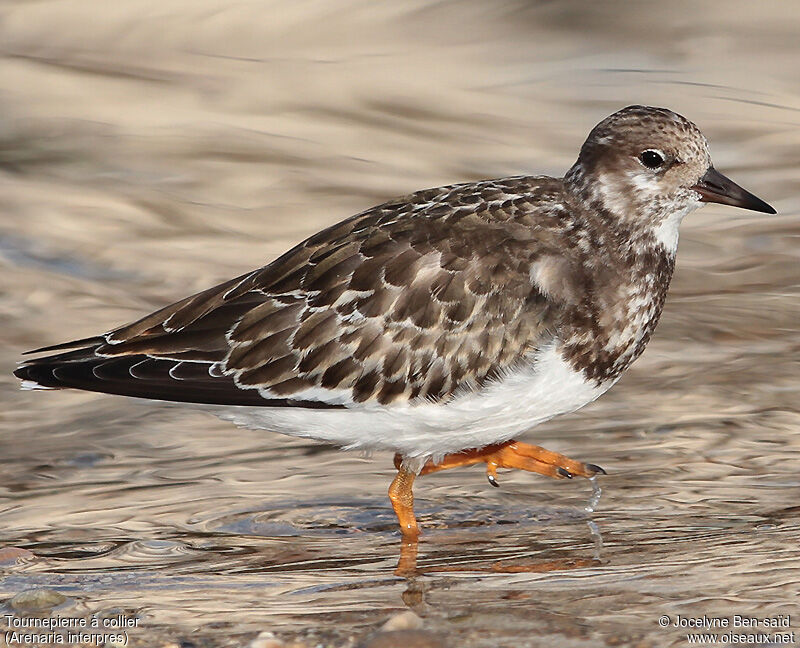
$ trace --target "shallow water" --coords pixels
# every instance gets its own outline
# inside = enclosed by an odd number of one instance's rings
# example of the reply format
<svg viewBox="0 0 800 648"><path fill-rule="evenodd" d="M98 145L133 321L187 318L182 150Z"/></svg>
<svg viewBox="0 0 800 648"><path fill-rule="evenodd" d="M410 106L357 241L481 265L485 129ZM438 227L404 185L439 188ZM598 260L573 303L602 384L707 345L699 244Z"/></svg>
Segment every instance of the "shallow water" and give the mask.
<svg viewBox="0 0 800 648"><path fill-rule="evenodd" d="M68 597L54 612L66 616L121 613L139 619L129 645L150 646L190 639L197 646L243 646L262 629L309 645L352 646L408 606L456 646L685 646L686 630L659 627L660 616L765 617L795 613L800 584L800 456L798 291L800 152L800 21L789 3L364 2L230 3L220 0L47 1L6 3L0 10L0 400L0 541L34 552L28 560L0 562L0 597L6 601L26 590L45 587ZM317 229L386 198L426 186L519 173L564 173L592 124L617 108L633 102L670 106L698 123L711 141L716 167L778 208L774 217L710 205L684 223L678 267L662 322L645 355L611 392L580 412L538 428L528 440L604 467L603 498L592 514L584 510L592 490L585 480L553 482L534 475L502 473L494 490L477 467L420 478L416 488L418 514L424 530L414 577L394 576L401 546L385 493L393 473L390 455L363 457L266 433L235 429L201 411L89 394L20 392L10 373L22 350L94 333L257 266ZM800 615L790 622L800 642Z"/></svg>

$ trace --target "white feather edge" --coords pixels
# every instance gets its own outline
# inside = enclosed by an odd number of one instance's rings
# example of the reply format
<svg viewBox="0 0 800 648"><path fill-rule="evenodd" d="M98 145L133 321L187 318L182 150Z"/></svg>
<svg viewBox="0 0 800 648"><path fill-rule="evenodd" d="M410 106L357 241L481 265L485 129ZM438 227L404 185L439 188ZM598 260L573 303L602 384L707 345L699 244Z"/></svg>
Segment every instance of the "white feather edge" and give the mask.
<svg viewBox="0 0 800 648"><path fill-rule="evenodd" d="M44 386L34 381L30 380L22 380L20 384L20 390L24 391L43 390L52 390L56 388Z"/></svg>

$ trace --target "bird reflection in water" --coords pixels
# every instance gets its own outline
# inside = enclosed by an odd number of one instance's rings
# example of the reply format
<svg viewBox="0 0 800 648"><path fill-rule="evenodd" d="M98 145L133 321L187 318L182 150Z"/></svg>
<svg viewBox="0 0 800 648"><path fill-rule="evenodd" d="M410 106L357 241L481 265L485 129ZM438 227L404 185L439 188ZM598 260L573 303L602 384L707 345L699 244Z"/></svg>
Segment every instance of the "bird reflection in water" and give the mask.
<svg viewBox="0 0 800 648"><path fill-rule="evenodd" d="M514 573L544 573L554 571L577 569L601 565L603 561L601 557L603 546L602 536L597 523L590 519L586 521L592 541L592 550L591 557L563 557L537 560L512 558L483 563L469 560L469 554L454 555L451 547L448 552L448 564L434 564L427 567L418 565L419 543L418 538L402 537L397 565L394 573L398 576L409 578L430 573L457 572ZM586 513L591 513L599 498L599 489L595 488L585 509ZM480 555L481 549L477 548L474 555ZM453 561L455 557L459 562Z"/></svg>
<svg viewBox="0 0 800 648"><path fill-rule="evenodd" d="M507 559L494 561L487 564L465 561L466 556L462 554L456 557L462 563L453 565L453 554L449 553L450 564L427 566L419 566L417 562L419 544L417 540L402 539L395 575L406 579L406 587L401 596L403 603L411 610L421 616L425 616L428 609L427 595L429 591L439 589L445 585L439 586L426 577L430 575L463 572L504 574L543 573L591 568L602 565L601 553L603 544L599 528L593 520L586 520L593 543L591 557L566 557L536 560L526 559ZM505 597L528 598L525 592L506 592ZM481 548L476 548L476 555L480 552Z"/></svg>

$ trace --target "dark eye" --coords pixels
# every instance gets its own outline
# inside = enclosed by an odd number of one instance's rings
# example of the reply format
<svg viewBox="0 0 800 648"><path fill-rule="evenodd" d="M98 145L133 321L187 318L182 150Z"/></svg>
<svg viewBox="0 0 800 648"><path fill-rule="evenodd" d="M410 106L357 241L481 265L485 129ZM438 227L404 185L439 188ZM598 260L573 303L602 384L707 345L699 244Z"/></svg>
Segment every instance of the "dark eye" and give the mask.
<svg viewBox="0 0 800 648"><path fill-rule="evenodd" d="M639 156L641 163L646 167L650 169L657 169L663 165L665 161L664 155L659 151L650 149L652 150L644 150Z"/></svg>

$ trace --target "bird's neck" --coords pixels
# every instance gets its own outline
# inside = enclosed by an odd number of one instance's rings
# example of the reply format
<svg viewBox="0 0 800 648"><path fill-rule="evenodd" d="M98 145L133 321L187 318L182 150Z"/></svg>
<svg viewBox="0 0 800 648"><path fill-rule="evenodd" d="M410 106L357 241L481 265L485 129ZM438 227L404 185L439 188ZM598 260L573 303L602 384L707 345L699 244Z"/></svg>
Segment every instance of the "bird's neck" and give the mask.
<svg viewBox="0 0 800 648"><path fill-rule="evenodd" d="M623 191L612 183L603 181L602 177L586 172L581 165L576 163L567 173L564 178L565 197L583 214L589 227L603 233L604 238L614 239L618 248L632 251L643 250L652 246L662 247L668 255L674 257L677 251L680 224L686 215L697 208L697 204L677 205L658 197L642 199L634 189Z"/></svg>
<svg viewBox="0 0 800 648"><path fill-rule="evenodd" d="M582 164L576 162L564 177L564 190L567 200L571 201L584 212L589 223L617 240L619 245L634 248L643 248L653 243L663 247L673 258L678 248L678 229L684 217L698 207L699 203L688 203L658 195L648 195L638 188L621 186L618 178L615 182L598 171L587 171Z"/></svg>
<svg viewBox="0 0 800 648"><path fill-rule="evenodd" d="M682 216L677 215L660 229L653 231L633 227L612 218L601 210L585 207L575 212L581 215L578 227L583 266L591 298L576 306L566 319L570 331L564 340L564 349L574 366L599 383L615 379L640 356L651 337L660 317L674 269L678 225Z"/></svg>

